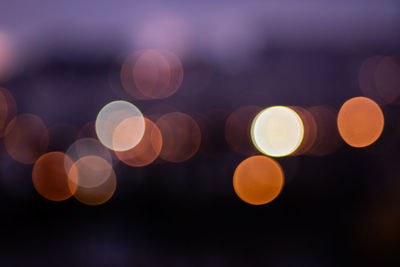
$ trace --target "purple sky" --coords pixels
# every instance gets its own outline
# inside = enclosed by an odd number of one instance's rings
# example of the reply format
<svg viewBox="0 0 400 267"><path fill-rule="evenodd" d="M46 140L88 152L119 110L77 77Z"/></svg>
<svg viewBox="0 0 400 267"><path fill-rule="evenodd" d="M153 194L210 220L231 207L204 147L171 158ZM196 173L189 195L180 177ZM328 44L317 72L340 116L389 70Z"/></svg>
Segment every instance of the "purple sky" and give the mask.
<svg viewBox="0 0 400 267"><path fill-rule="evenodd" d="M0 10L0 30L10 37L19 59L34 59L56 49L65 48L83 51L111 51L115 52L152 47L163 47L174 51L183 58L192 56L207 55L219 62L229 63L229 58L233 56L240 59L245 65L260 50L272 43L286 46L303 47L323 46L344 49L379 43L398 42L400 29L399 4L395 1L361 1L357 0L339 1L286 0L272 1L136 1L122 0L118 1L100 0L72 1L50 0L39 1L23 0L2 0Z"/></svg>

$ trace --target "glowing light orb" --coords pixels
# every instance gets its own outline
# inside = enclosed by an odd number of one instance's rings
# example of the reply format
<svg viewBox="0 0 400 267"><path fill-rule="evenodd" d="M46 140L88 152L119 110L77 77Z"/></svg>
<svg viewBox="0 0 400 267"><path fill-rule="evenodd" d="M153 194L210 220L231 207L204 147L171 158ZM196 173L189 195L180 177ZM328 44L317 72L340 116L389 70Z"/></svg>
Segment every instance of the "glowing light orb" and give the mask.
<svg viewBox="0 0 400 267"><path fill-rule="evenodd" d="M159 99L168 97L177 92L183 81L183 67L180 58L170 51L158 49L149 49L136 52L127 58L127 59L122 66L120 76L122 85L127 94L137 99Z"/></svg>
<svg viewBox="0 0 400 267"><path fill-rule="evenodd" d="M162 136L162 148L159 157L166 161L177 163L186 161L195 155L199 149L201 141L201 130L197 123L193 118L186 114L178 112L171 112L173 113L168 113L160 117L156 122L156 124L160 131Z"/></svg>
<svg viewBox="0 0 400 267"><path fill-rule="evenodd" d="M110 199L116 190L116 176L114 171L109 163L101 157L93 156L86 156L81 158L72 165L68 174L68 183L69 187L75 189L74 196L78 201L88 205L99 205L104 203Z"/></svg>
<svg viewBox="0 0 400 267"><path fill-rule="evenodd" d="M46 152L49 140L47 128L41 118L33 114L27 114L22 114L14 118L6 127L4 141L5 147L9 155L15 160L24 164L33 164L40 156Z"/></svg>
<svg viewBox="0 0 400 267"><path fill-rule="evenodd" d="M112 155L108 149L101 144L101 142L96 139L92 138L81 138L72 143L69 147L66 152L70 160L75 163L80 159L87 156L96 156L101 158L108 162L108 164L113 165L113 160ZM66 171L68 172L70 167L69 161L66 161L65 164Z"/></svg>
<svg viewBox="0 0 400 267"><path fill-rule="evenodd" d="M275 199L278 196L282 189L284 184L284 174L280 165L274 159L264 156L259 155L248 158L240 163L234 172L233 181L234 190L240 199L250 204L256 205L260 205L268 203Z"/></svg>
<svg viewBox="0 0 400 267"><path fill-rule="evenodd" d="M344 141L351 146L356 147L364 147L370 145L376 141L382 133L384 126L384 116L378 104L377 104L371 99L364 97L355 97L345 102L342 106L338 114L337 123L339 132Z"/></svg>
<svg viewBox="0 0 400 267"><path fill-rule="evenodd" d="M279 157L289 155L297 149L301 143L303 138L304 132L303 124L298 114L293 110L287 107L279 106L274 106L263 110L256 116L252 123L251 134L253 143L259 151L270 156Z"/></svg>
<svg viewBox="0 0 400 267"><path fill-rule="evenodd" d="M143 136L145 128L145 123L144 118L141 112L137 107L130 103L125 101L113 101L102 108L97 117L95 125L96 133L102 144L111 150L122 151L128 150L136 146L140 141Z"/></svg>
<svg viewBox="0 0 400 267"><path fill-rule="evenodd" d="M151 164L159 155L161 151L162 145L162 136L160 131L156 124L149 119L145 118L146 127L144 135L142 139L138 145L131 149L126 151L116 151L115 154L121 161L130 166L137 167L145 166Z"/></svg>
<svg viewBox="0 0 400 267"><path fill-rule="evenodd" d="M112 167L104 158L96 156L85 156L76 161L70 169L69 172L69 177L70 183L75 187L77 186L87 188L92 188L97 187L105 182L109 178L112 171Z"/></svg>
<svg viewBox="0 0 400 267"><path fill-rule="evenodd" d="M61 152L51 152L43 155L35 162L32 173L32 178L33 184L36 190L40 195L49 200L56 201L62 201L67 199L72 196L76 189L76 187L70 187L68 183L68 176L65 170L64 165L66 161L70 168L73 163L69 157L65 154Z"/></svg>

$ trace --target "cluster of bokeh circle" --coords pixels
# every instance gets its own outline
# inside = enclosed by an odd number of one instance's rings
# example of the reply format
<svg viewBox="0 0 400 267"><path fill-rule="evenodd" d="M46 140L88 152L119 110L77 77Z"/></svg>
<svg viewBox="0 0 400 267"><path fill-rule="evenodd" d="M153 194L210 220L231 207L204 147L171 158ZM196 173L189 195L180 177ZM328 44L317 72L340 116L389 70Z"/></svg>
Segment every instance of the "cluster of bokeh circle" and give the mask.
<svg viewBox="0 0 400 267"><path fill-rule="evenodd" d="M355 148L362 148L372 145L382 134L384 127L384 116L381 107L388 104L396 105L400 95L400 65L393 57L377 55L367 58L361 65L359 73L359 86L363 95L349 99L341 106L338 112L332 107L324 106L305 107L293 106L274 106L263 109L257 106L243 106L230 115L225 126L226 137L232 149L242 154L250 156L239 164L234 173L233 183L236 194L245 202L255 205L259 205L269 203L279 195L284 185L284 170L273 157L296 156L300 155L321 156L332 153L341 146L342 141ZM255 149L248 149L250 143L254 145ZM263 155L254 155L258 152Z"/></svg>
<svg viewBox="0 0 400 267"><path fill-rule="evenodd" d="M52 201L63 201L72 197L87 205L100 205L111 199L117 189L117 176L114 168L118 161L132 167L142 167L159 162L181 163L190 159L198 152L202 139L202 131L196 119L188 114L177 111L145 115L134 103L123 100L113 101L105 104L99 111L94 121L88 123L65 151L47 151L49 140L49 131L42 119L34 114L17 114L17 105L11 93L6 88L0 88L0 135L3 139L5 148L12 159L24 164L33 164L32 176L33 186L42 197ZM285 183L284 170L274 157L298 156L323 156L335 152L344 141L352 147L359 148L371 145L380 137L384 127L384 116L380 106L394 104L400 94L400 65L391 57L375 56L366 59L361 66L359 74L359 84L364 96L355 97L348 100L337 110L333 107L323 105L307 107L295 106L242 106L229 115L225 124L225 138L232 151L247 156L233 171L233 189L237 196L246 203L257 205L269 203L281 193ZM122 92L111 83L111 87L118 96L122 93L136 100L164 99L175 94L181 86L184 74L181 60L173 52L160 49L149 49L138 51L127 57L118 71Z"/></svg>
<svg viewBox="0 0 400 267"><path fill-rule="evenodd" d="M117 178L114 166L118 161L133 167L143 167L151 164L156 161L180 163L189 159L195 155L200 147L201 137L200 128L195 120L189 115L175 110L171 112L152 114L145 116L137 106L130 102L123 100L113 101L105 105L99 111L95 121L89 122L84 126L66 151L47 151L49 144L49 130L41 118L33 114L17 114L16 100L6 88L0 88L0 137L4 137L5 148L11 158L22 164L33 164L32 179L35 190L43 197L52 201L63 201L72 197L87 205L99 205L108 201L115 193L117 186ZM119 71L120 82L125 94L129 95L131 99L144 100L163 99L172 95L178 90L182 83L183 77L183 67L180 59L172 52L160 49L148 49L135 52L124 61Z"/></svg>

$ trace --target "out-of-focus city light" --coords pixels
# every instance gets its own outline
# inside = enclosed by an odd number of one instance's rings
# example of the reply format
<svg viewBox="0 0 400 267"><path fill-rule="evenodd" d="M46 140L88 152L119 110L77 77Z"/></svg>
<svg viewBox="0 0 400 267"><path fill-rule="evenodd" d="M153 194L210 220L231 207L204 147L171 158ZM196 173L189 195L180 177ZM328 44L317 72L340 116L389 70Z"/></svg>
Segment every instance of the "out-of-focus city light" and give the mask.
<svg viewBox="0 0 400 267"><path fill-rule="evenodd" d="M23 114L14 118L6 127L6 134L4 138L4 144L9 155L15 160L21 163L28 164L34 163L47 149L49 140L47 128L41 118L32 114Z"/></svg>
<svg viewBox="0 0 400 267"><path fill-rule="evenodd" d="M180 59L173 53L169 51L157 49L149 49L134 53L126 60L121 69L121 83L128 94L133 97L139 99L159 99L168 97L174 94L182 84L183 76L183 68Z"/></svg>
<svg viewBox="0 0 400 267"><path fill-rule="evenodd" d="M337 123L339 132L344 141L351 146L356 147L364 147L370 145L376 141L382 133L384 126L384 116L378 104L377 104L371 99L364 97L355 97L345 102L342 106L338 114Z"/></svg>
<svg viewBox="0 0 400 267"><path fill-rule="evenodd" d="M77 188L74 187L70 187L68 183L68 175L64 167L64 164L67 163L70 169L73 163L69 157L65 154L61 152L50 152L41 156L35 163L32 173L32 178L34 187L39 194L45 198L49 200L56 201L62 201L70 198Z"/></svg>
<svg viewBox="0 0 400 267"><path fill-rule="evenodd" d="M252 143L251 136L251 126L254 118L262 109L258 106L245 106L237 109L232 113L230 115L226 121L225 126L225 137L231 149L236 152L248 156L253 155L258 152L254 147Z"/></svg>
<svg viewBox="0 0 400 267"><path fill-rule="evenodd" d="M151 164L159 155L161 151L162 145L162 137L161 133L156 124L149 119L145 118L145 131L143 137L138 145L131 149L126 151L116 151L115 153L120 160L126 164L130 166L137 167L145 166Z"/></svg>
<svg viewBox="0 0 400 267"><path fill-rule="evenodd" d="M299 106L292 106L291 108L298 114L301 119L302 123L303 123L304 133L302 141L300 145L292 154L292 156L305 154L309 152L313 146L316 140L317 136L317 125L315 120L312 114L306 109Z"/></svg>
<svg viewBox="0 0 400 267"><path fill-rule="evenodd" d="M131 149L139 143L144 133L145 127L144 117L139 109L131 103L124 101L115 101L108 104L102 108L97 117L95 125L96 132L99 139L103 145L112 150L119 151L123 151Z"/></svg>
<svg viewBox="0 0 400 267"><path fill-rule="evenodd" d="M85 156L76 161L71 167L68 175L70 188L76 189L73 196L79 201L87 205L99 205L108 201L114 193L116 188L116 177L111 165L103 158L96 156Z"/></svg>
<svg viewBox="0 0 400 267"><path fill-rule="evenodd" d="M90 155L79 158L69 170L70 182L74 187L79 186L77 187L92 188L97 187L104 183L109 178L111 173L113 172L112 167L104 158L98 156L94 156ZM73 168L74 170L70 169Z"/></svg>
<svg viewBox="0 0 400 267"><path fill-rule="evenodd" d="M97 139L91 138L83 138L77 140L69 146L66 152L70 160L74 162L78 161L80 158L88 156L95 156L100 157L105 160L111 165L113 165L113 160L112 155L109 150L100 143ZM65 166L67 171L68 171L70 167L67 161Z"/></svg>
<svg viewBox="0 0 400 267"><path fill-rule="evenodd" d="M314 156L323 156L332 153L338 149L343 142L339 134L337 126L337 111L331 107L325 106L314 106L307 109L310 113L316 124L316 137L312 145L308 150L306 154Z"/></svg>
<svg viewBox="0 0 400 267"><path fill-rule="evenodd" d="M164 160L177 163L185 161L195 155L199 148L201 141L201 131L196 121L186 114L178 112L174 112L163 115L155 122L161 132L163 143L160 156Z"/></svg>
<svg viewBox="0 0 400 267"><path fill-rule="evenodd" d="M0 87L0 137L4 137L6 127L11 120L15 117L17 109L16 107L16 103L14 98L12 95L7 89Z"/></svg>
<svg viewBox="0 0 400 267"><path fill-rule="evenodd" d="M364 60L360 68L359 77L359 85L364 96L372 99L381 104L394 103L400 95L400 65L393 57L377 55L368 58Z"/></svg>
<svg viewBox="0 0 400 267"><path fill-rule="evenodd" d="M298 114L292 109L282 106L274 106L265 109L258 114L253 121L251 131L252 140L257 149L264 154L276 157L286 156L294 152L298 148L302 141L304 133L303 124Z"/></svg>
<svg viewBox="0 0 400 267"><path fill-rule="evenodd" d="M127 96L129 96L139 100L146 100L151 99L147 96L143 95L143 94L137 87L135 83L134 78L133 71L137 60L143 52L144 51L137 51L127 57L123 64L122 64L120 72L120 79L122 87L124 91L123 93L119 90L118 86L114 84L112 88L113 88L114 92L119 96L124 94L124 92L129 95ZM116 83L115 80L114 83Z"/></svg>
<svg viewBox="0 0 400 267"><path fill-rule="evenodd" d="M268 203L275 199L278 196L282 189L284 184L284 173L278 162L271 158L259 155L257 156L253 156L241 162L236 169L234 173L233 182L234 189L239 198L250 204L256 205L260 205Z"/></svg>

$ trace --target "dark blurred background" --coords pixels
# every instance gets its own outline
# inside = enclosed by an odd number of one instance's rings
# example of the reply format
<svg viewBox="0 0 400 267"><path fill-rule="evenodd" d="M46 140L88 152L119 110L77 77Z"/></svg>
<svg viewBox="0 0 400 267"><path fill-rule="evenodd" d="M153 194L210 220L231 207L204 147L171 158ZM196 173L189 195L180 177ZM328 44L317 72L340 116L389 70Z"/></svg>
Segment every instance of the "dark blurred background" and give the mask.
<svg viewBox="0 0 400 267"><path fill-rule="evenodd" d="M362 95L357 78L364 59L375 55L400 56L400 3L396 1L247 1L54 1L0 0L0 50L10 58L0 74L0 86L7 88L14 95L19 113L32 113L40 116L48 128L67 123L72 131L51 135L48 151L65 151L74 140L77 131L88 122L95 120L98 112L106 103L123 98L132 102L146 114L159 107L168 106L196 117L200 115L205 119L202 144L197 154L185 163L157 163L141 168L132 168L120 162L115 167L118 183L114 196L105 204L93 207L83 205L74 199L58 202L51 202L37 194L32 185L32 166L14 162L1 147L0 170L0 266L354 266L358 264L384 266L400 263L400 174L399 160L400 108L395 104L381 106L385 116L385 127L381 138L369 147L358 149L342 144L335 152L325 156L304 156L277 158L286 173L285 187L277 199L263 206L252 206L241 201L233 191L232 178L236 166L247 157L231 150L224 137L224 125L229 114L241 106L297 105L304 106L328 105L338 110L347 99ZM125 56L135 50L153 47L170 49L181 58L184 70L183 82L177 93L168 98L159 100L137 100L119 95L111 87Z"/></svg>

